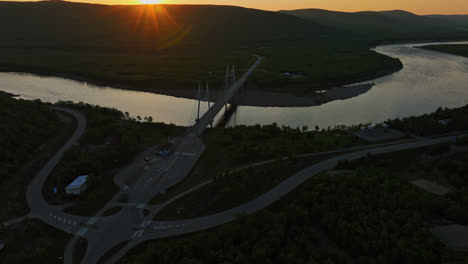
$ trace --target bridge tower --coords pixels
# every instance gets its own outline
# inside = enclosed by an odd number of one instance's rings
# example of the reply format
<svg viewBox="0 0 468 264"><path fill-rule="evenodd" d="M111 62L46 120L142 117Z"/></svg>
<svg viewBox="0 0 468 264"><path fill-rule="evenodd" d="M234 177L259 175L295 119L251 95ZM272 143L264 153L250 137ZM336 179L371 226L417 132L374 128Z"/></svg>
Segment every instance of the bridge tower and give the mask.
<svg viewBox="0 0 468 264"><path fill-rule="evenodd" d="M202 99L201 96L201 82L199 82L199 86L197 94L198 107L197 108L197 116L196 120L197 122L200 118L200 108ZM207 81L206 84L206 88L205 95L203 101L207 101L208 105L208 109L212 108L211 107L210 97L209 94L209 85Z"/></svg>
<svg viewBox="0 0 468 264"><path fill-rule="evenodd" d="M206 86L205 99L207 101L208 105L208 109L212 108L211 107L211 105L209 93L209 86L208 82L206 82Z"/></svg>
<svg viewBox="0 0 468 264"><path fill-rule="evenodd" d="M199 85L197 95L198 105L197 116L196 121L197 123L200 118L200 108L201 92L201 82L199 82Z"/></svg>
<svg viewBox="0 0 468 264"><path fill-rule="evenodd" d="M225 75L225 79L224 81L225 85L224 94L227 92L229 85L229 75L230 77L229 72L230 66L228 63Z"/></svg>
<svg viewBox="0 0 468 264"><path fill-rule="evenodd" d="M228 90L229 86L234 85L236 82L235 67L233 64L232 67L229 65L227 65L227 67L225 77L225 83L224 96ZM225 108L226 113L228 109L228 105L226 103Z"/></svg>

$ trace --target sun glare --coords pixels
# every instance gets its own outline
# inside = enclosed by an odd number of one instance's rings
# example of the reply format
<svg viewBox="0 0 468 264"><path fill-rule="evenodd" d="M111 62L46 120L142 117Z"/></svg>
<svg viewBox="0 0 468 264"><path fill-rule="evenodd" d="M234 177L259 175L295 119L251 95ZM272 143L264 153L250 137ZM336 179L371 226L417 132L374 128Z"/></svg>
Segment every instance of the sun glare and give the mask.
<svg viewBox="0 0 468 264"><path fill-rule="evenodd" d="M162 1L160 0L141 0L141 3L144 4L158 4Z"/></svg>

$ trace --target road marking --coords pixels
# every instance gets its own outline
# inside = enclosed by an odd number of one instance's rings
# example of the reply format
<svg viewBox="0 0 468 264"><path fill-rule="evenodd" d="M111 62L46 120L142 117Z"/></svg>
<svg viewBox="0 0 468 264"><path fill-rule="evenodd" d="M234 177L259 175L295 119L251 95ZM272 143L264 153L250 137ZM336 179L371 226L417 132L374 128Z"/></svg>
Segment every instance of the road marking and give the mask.
<svg viewBox="0 0 468 264"><path fill-rule="evenodd" d="M137 205L136 208L141 209L145 207L147 205L143 203L141 203Z"/></svg>
<svg viewBox="0 0 468 264"><path fill-rule="evenodd" d="M143 230L139 230L141 231L136 231L132 236L132 238L136 238L141 236L144 232Z"/></svg>
<svg viewBox="0 0 468 264"><path fill-rule="evenodd" d="M76 234L76 235L83 236L85 235L88 230L87 228L81 228Z"/></svg>
<svg viewBox="0 0 468 264"><path fill-rule="evenodd" d="M98 218L94 217L92 218L88 221L88 225L89 223L91 225L96 223L97 220L98 222Z"/></svg>
<svg viewBox="0 0 468 264"><path fill-rule="evenodd" d="M175 163L179 157L177 156L175 156L175 157L171 163L167 168L166 166L165 172L169 171L169 170Z"/></svg>

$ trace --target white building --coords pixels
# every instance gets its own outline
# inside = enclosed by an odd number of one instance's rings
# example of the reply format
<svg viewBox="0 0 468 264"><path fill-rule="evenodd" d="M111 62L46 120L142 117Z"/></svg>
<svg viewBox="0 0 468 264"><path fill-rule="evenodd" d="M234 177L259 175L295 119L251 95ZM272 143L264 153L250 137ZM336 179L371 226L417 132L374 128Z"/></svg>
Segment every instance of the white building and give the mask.
<svg viewBox="0 0 468 264"><path fill-rule="evenodd" d="M87 183L88 175L83 175L76 178L76 179L65 188L66 193L70 195L78 195L87 188Z"/></svg>

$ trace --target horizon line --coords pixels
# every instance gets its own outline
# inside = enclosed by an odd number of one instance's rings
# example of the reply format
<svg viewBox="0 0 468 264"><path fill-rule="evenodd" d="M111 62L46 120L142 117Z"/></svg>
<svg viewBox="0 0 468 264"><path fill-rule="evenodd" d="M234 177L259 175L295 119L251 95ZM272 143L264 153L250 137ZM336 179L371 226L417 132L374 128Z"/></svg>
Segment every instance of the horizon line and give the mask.
<svg viewBox="0 0 468 264"><path fill-rule="evenodd" d="M94 3L83 1L61 0L33 0L19 1L11 0L1 1L0 2L30 3L49 2L60 2L80 4L96 5L109 6L147 6L151 5L170 6L215 6L234 7L250 9L259 10L267 12L279 12L283 11L306 10L317 10L333 12L342 13L347 13L351 14L355 13L372 12L376 12L401 11L409 13L420 16L434 16L438 15L445 16L443 15L452 16L464 16L468 15L468 13L455 14L453 13L449 14L439 13L433 13L421 14L403 9L395 8L396 9L373 10L366 10L366 9L358 11L345 11L328 9L320 8L309 7L296 9L286 9L270 10L258 8L239 5L212 4L185 4L171 3L149 4L131 4L133 3L125 4L114 4L98 3Z"/></svg>

